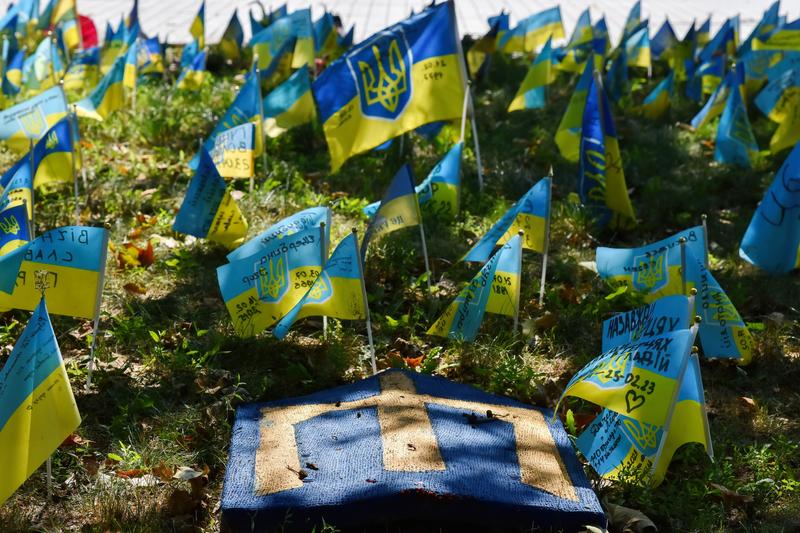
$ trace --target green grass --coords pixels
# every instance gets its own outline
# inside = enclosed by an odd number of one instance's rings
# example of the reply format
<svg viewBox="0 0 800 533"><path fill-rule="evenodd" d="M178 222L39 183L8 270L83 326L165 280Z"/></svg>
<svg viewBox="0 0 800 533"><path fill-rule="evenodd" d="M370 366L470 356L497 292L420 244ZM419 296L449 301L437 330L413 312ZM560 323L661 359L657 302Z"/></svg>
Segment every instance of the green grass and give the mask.
<svg viewBox="0 0 800 533"><path fill-rule="evenodd" d="M667 236L708 216L714 272L746 321L765 325L754 332L759 353L745 370L722 362L703 361L702 370L715 453L712 463L697 444L679 449L662 486L652 490L622 483L602 483L586 468L602 500L640 509L666 531L785 531L800 527L800 326L798 275L770 278L738 258L738 243L759 200L785 155L759 157L752 170L717 165L702 141L713 140L714 127L693 134L675 123L689 121L698 105L678 99L663 120L647 122L630 109L614 109L627 180L641 225L625 233L600 232L568 197L576 189L578 167L562 159L552 139L575 82L564 75L550 90L547 109L509 113L505 110L526 70L523 63L495 56L489 79L475 85L477 117L486 182L485 192L478 192L474 150L468 141L463 164L463 212L453 221L425 218L435 283L432 296L426 292L417 229L401 230L371 247L366 270L379 367L404 366L402 338L426 356L421 369L550 408L573 373L599 353L601 320L642 302L635 294L606 300L611 289L577 262L592 260L597 245L633 246ZM93 389L85 392L89 324L60 316L53 320L81 411L80 442L60 448L53 456L55 500L47 502L44 469L37 471L0 510L0 530L154 531L219 528L218 504L236 405L304 394L368 376L364 323L331 320L329 335L323 340L319 318L299 322L284 343L265 333L254 339L237 339L217 287L215 268L226 261L224 248L171 232L171 224L191 176L187 164L197 145L231 101L241 80L230 75L211 79L199 93L178 94L165 106L168 90L156 82L140 86L136 111L124 109L103 123L80 123L89 186L81 195L83 223L108 227L113 245L153 242L156 262L148 267L120 269L112 252L109 257ZM431 142L410 134L403 147L354 157L332 176L320 125L307 125L268 142L268 170L260 168L254 194L238 182L251 236L283 217L310 205L331 205L333 212L332 242L366 223L360 207L379 198L400 164L408 160L420 181L450 147L441 138ZM553 166L555 176L551 252L544 308L537 304L541 256L525 252L521 310L522 333L511 334L511 319L489 316L476 343L456 343L423 334L474 271L457 261L505 209ZM209 468L201 483L174 480L137 488L115 472L182 467ZM37 195L37 230L73 223L70 190ZM5 359L30 314L16 311L0 316L0 359ZM766 146L774 125L751 110L751 119L761 146ZM657 82L658 76L630 97L636 103ZM591 405L569 403L576 413L591 412ZM3 154L4 169L15 157Z"/></svg>

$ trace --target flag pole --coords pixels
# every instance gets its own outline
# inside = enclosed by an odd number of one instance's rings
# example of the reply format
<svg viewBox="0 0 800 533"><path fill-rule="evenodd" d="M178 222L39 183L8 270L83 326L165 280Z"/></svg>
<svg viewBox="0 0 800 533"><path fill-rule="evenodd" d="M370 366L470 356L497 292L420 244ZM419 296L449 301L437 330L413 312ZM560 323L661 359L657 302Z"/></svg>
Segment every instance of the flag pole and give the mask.
<svg viewBox="0 0 800 533"><path fill-rule="evenodd" d="M467 90L469 97L470 115L475 152L478 178L479 184L479 191L483 192L484 186L482 163L477 128L477 124L475 118L475 113L471 95L471 82L468 82L467 86Z"/></svg>
<svg viewBox="0 0 800 533"><path fill-rule="evenodd" d="M258 62L259 58L258 54L254 54L253 59L253 64L258 84L259 116L259 133L262 144L262 164L266 179L268 174L266 148L266 138L264 126L264 119L263 98L261 85L260 70L258 66ZM254 190L254 172L250 179L249 190L252 195ZM289 188L289 173L287 173L287 193Z"/></svg>
<svg viewBox="0 0 800 533"><path fill-rule="evenodd" d="M38 270L34 272L34 279L35 289L38 289L40 293L40 301L46 301L45 294L48 287L47 274L50 272L46 270ZM48 457L46 463L46 476L47 494L48 500L52 500L52 452Z"/></svg>
<svg viewBox="0 0 800 533"><path fill-rule="evenodd" d="M705 248L705 254L704 263L707 270L709 267L709 241L707 223L707 214L702 214L701 216Z"/></svg>
<svg viewBox="0 0 800 533"><path fill-rule="evenodd" d="M519 323L519 314L521 295L522 260L522 246L521 242L524 235L524 231L519 229L518 234L520 238L520 248L518 256L518 268L517 270L518 274L517 287L515 302L515 307L514 322L512 332L516 333Z"/></svg>
<svg viewBox="0 0 800 533"><path fill-rule="evenodd" d="M460 142L464 143L465 139L466 125L466 120L468 108L468 103L469 93L465 87L465 92L464 96L462 112L460 134Z"/></svg>
<svg viewBox="0 0 800 533"><path fill-rule="evenodd" d="M547 267L549 254L550 228L552 205L552 192L553 170L551 165L549 172L548 210L548 215L545 228L544 251L543 249L542 270L540 283L539 298L538 304L541 308L543 302L546 280Z"/></svg>
<svg viewBox="0 0 800 533"><path fill-rule="evenodd" d="M35 215L35 203L34 199L35 191L35 187L33 187L33 182L35 182L35 177L36 173L34 151L35 145L33 139L29 139L29 157L30 173L32 177L31 196L31 218L30 216L31 234L32 238L35 237L35 223L34 219Z"/></svg>
<svg viewBox="0 0 800 533"><path fill-rule="evenodd" d="M69 114L70 132L70 136L72 147L72 165L75 205L75 224L80 225L79 187L78 180L78 175L76 166L77 162L76 157L76 151L75 147L78 140L74 138L73 124L76 131L77 127L77 123L75 115L75 106L72 104L72 113ZM63 79L60 83L63 92Z"/></svg>
<svg viewBox="0 0 800 533"><path fill-rule="evenodd" d="M418 217L421 241L425 267L426 271L426 277L428 293L430 294L432 290L431 281L430 279L432 275L429 259L423 222L421 211L416 193L414 199L416 206ZM412 189L413 187L413 181L412 183Z"/></svg>
<svg viewBox="0 0 800 533"><path fill-rule="evenodd" d="M375 352L372 334L372 329L370 313L365 285L363 261L360 254L357 254L361 285L366 317L366 325L369 347L372 371L373 375L377 374L377 369ZM357 235L357 231L354 227L351 232L355 236Z"/></svg>
<svg viewBox="0 0 800 533"><path fill-rule="evenodd" d="M326 224L323 220L320 224L321 255L321 264L323 268L327 261L328 253L328 249L326 234ZM323 315L323 339L327 339L328 321L328 317L325 315Z"/></svg>
<svg viewBox="0 0 800 533"><path fill-rule="evenodd" d="M47 457L46 465L47 487L47 497L50 502L52 499L53 492L52 471L52 455Z"/></svg>
<svg viewBox="0 0 800 533"><path fill-rule="evenodd" d="M95 315L93 321L93 332L92 341L90 347L90 355L87 367L87 378L85 388L88 391L91 387L94 365L97 340L99 329L100 311L105 280L105 273L107 260L108 242L108 232L106 231L104 235L100 264L101 268L95 307Z"/></svg>
<svg viewBox="0 0 800 533"><path fill-rule="evenodd" d="M686 271L686 251L685 249L687 240L684 236L679 239L680 247L681 271L682 293L685 296L687 292Z"/></svg>

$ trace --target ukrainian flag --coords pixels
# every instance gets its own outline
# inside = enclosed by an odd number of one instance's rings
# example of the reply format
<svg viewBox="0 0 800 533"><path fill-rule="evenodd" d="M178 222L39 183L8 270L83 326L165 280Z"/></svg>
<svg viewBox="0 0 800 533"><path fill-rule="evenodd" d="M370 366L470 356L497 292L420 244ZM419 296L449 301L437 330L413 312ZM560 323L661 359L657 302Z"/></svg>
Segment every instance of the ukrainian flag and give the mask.
<svg viewBox="0 0 800 533"><path fill-rule="evenodd" d="M291 128L314 121L316 117L316 110L311 89L311 79L307 68L301 68L280 85L271 91L263 100L264 122L264 133L272 138L277 137Z"/></svg>
<svg viewBox="0 0 800 533"><path fill-rule="evenodd" d="M389 187L381 201L377 210L370 220L361 245L361 252L362 262L366 255L369 243L374 238L379 238L387 234L400 229L419 225L421 221L418 202L415 190L414 179L409 165L405 163L395 175Z"/></svg>
<svg viewBox="0 0 800 533"><path fill-rule="evenodd" d="M725 108L720 119L717 132L714 157L717 162L731 164L749 168L752 154L757 153L759 149L750 124L738 84L734 84L729 91Z"/></svg>
<svg viewBox="0 0 800 533"><path fill-rule="evenodd" d="M88 49L76 52L65 74L64 81L64 90L78 91L88 86L92 86L97 83L99 71L100 57L100 51L98 47L93 47Z"/></svg>
<svg viewBox="0 0 800 533"><path fill-rule="evenodd" d="M33 94L57 85L57 81L62 75L64 71L64 66L59 54L58 50L52 39L47 38L42 40L37 47L35 52L24 61L23 66L23 85L26 90Z"/></svg>
<svg viewBox="0 0 800 533"><path fill-rule="evenodd" d="M800 51L800 19L774 29L765 35L759 38L754 38L752 42L752 50L763 50L792 51Z"/></svg>
<svg viewBox="0 0 800 533"><path fill-rule="evenodd" d="M590 362L571 379L557 403L557 408L566 396L578 397L604 407L609 410L641 423L663 428L668 422L672 404L680 388L680 381L686 370L696 333L695 329L683 329L628 343L610 349Z"/></svg>
<svg viewBox="0 0 800 533"><path fill-rule="evenodd" d="M522 236L516 235L507 242L511 247L504 252L498 261L486 306L485 312L495 314L512 317L517 316L519 307L521 284Z"/></svg>
<svg viewBox="0 0 800 533"><path fill-rule="evenodd" d="M796 223L800 215L797 187L792 185L797 181L791 177L800 176L800 144L797 144L782 165L755 211L742 240L739 253L742 258L772 274L785 274L796 268L800 268L800 224Z"/></svg>
<svg viewBox="0 0 800 533"><path fill-rule="evenodd" d="M215 146L210 154L222 178L248 178L254 176L254 148L255 126L248 122L220 133L215 140Z"/></svg>
<svg viewBox="0 0 800 533"><path fill-rule="evenodd" d="M81 117L102 120L118 109L124 108L125 102L125 88L123 83L125 71L126 56L119 56L112 67L99 83L88 96L75 104L77 115Z"/></svg>
<svg viewBox="0 0 800 533"><path fill-rule="evenodd" d="M546 92L545 87L555 81L557 72L553 67L556 62L551 45L552 40L548 39L543 48L530 67L515 96L509 106L508 111L543 108L546 103Z"/></svg>
<svg viewBox="0 0 800 533"><path fill-rule="evenodd" d="M652 58L657 60L659 59L668 57L672 50L678 43L678 39L667 17L662 25L650 41L650 49Z"/></svg>
<svg viewBox="0 0 800 533"><path fill-rule="evenodd" d="M338 34L336 30L334 17L331 13L325 12L313 25L313 33L315 54L319 57L323 57L332 53L337 45Z"/></svg>
<svg viewBox="0 0 800 533"><path fill-rule="evenodd" d="M774 155L787 148L793 147L800 139L800 81L800 69L795 68L784 72L766 85L755 98L755 102L758 108L768 117L779 124L770 141L770 150Z"/></svg>
<svg viewBox="0 0 800 533"><path fill-rule="evenodd" d="M444 217L453 217L460 211L461 163L463 148L463 143L459 142L452 147L444 157L431 171L426 178L416 189L420 205L429 211Z"/></svg>
<svg viewBox="0 0 800 533"><path fill-rule="evenodd" d="M136 88L138 64L139 48L139 42L136 38L130 45L125 55L125 60L123 78L123 86L132 90Z"/></svg>
<svg viewBox="0 0 800 533"><path fill-rule="evenodd" d="M456 298L428 330L427 334L465 341L473 341L476 337L493 290L493 286L498 266L502 262L505 268L510 268L505 257L511 256L511 263L515 258L519 262L521 242L519 235L516 235L491 257L475 276L460 292ZM501 308L495 303L495 312ZM501 299L501 303L507 303Z"/></svg>
<svg viewBox="0 0 800 533"><path fill-rule="evenodd" d="M6 501L60 445L80 424L81 420L49 316L45 300L41 299L0 374L0 449L4 450L0 457L0 468L3 472L0 482L0 506Z"/></svg>
<svg viewBox="0 0 800 533"><path fill-rule="evenodd" d="M295 39L292 34L291 20L284 18L277 21L268 27L254 34L249 44L253 51L253 55L258 57L257 65L263 79L270 78L278 69L282 72L290 68L290 58L295 46ZM284 68L279 68L282 62L287 63ZM282 61L285 56L288 61Z"/></svg>
<svg viewBox="0 0 800 533"><path fill-rule="evenodd" d="M219 43L219 48L223 56L230 61L237 61L241 56L241 52L244 36L243 29L237 15L235 9L227 27L223 34Z"/></svg>
<svg viewBox="0 0 800 533"><path fill-rule="evenodd" d="M581 167L579 191L582 202L586 205L597 209L599 222L602 226L608 224L616 228L629 226L636 223L635 214L629 198L615 128L608 103L603 89L593 77L589 87L583 118L581 134Z"/></svg>
<svg viewBox="0 0 800 533"><path fill-rule="evenodd" d="M729 55L734 55L735 51L736 38L735 19L727 19L723 25L718 31L714 38L705 45L700 52L698 57L701 62L705 62L710 60L714 56L726 54Z"/></svg>
<svg viewBox="0 0 800 533"><path fill-rule="evenodd" d="M30 140L38 140L54 125L67 115L66 98L60 87L53 87L47 91L4 110L0 114L0 139L7 141L9 148L18 153L26 153L30 148Z"/></svg>
<svg viewBox="0 0 800 533"><path fill-rule="evenodd" d="M0 209L12 203L24 202L27 206L29 219L33 218L33 176L31 172L30 159L30 155L26 154L0 177Z"/></svg>
<svg viewBox="0 0 800 533"><path fill-rule="evenodd" d="M23 203L18 202L6 205L0 209L0 258L10 252L19 248L27 243L31 241L31 230L27 206Z"/></svg>
<svg viewBox="0 0 800 533"><path fill-rule="evenodd" d="M190 34L198 41L200 49L205 46L205 0L202 0L200 8L190 27Z"/></svg>
<svg viewBox="0 0 800 533"><path fill-rule="evenodd" d="M180 65L182 69L189 67L194 59L200 52L200 48L198 40L194 40L184 46L181 52Z"/></svg>
<svg viewBox="0 0 800 533"><path fill-rule="evenodd" d="M37 188L60 183L70 183L74 180L73 167L73 160L74 156L73 147L72 130L69 118L64 118L53 126L34 146L33 157L35 168L33 185Z"/></svg>
<svg viewBox="0 0 800 533"><path fill-rule="evenodd" d="M101 61L100 70L102 74L106 74L111 68L126 46L125 39L125 30L124 21L120 21L118 28L111 38L104 41L101 53Z"/></svg>
<svg viewBox="0 0 800 533"><path fill-rule="evenodd" d="M605 18L603 15L595 24L593 27L593 52L601 58L605 58L611 48L611 43ZM599 60L596 56L595 60ZM602 68L597 69L602 71Z"/></svg>
<svg viewBox="0 0 800 533"><path fill-rule="evenodd" d="M46 292L47 305L52 313L88 319L94 318L99 311L101 301L109 233L103 228L76 226L66 226L46 232L12 253L23 251L24 258L16 275L16 281L11 294L0 293L0 310L16 309L33 310L38 305L41 294L35 283L35 273L46 269L50 287Z"/></svg>
<svg viewBox="0 0 800 533"><path fill-rule="evenodd" d="M673 69L670 71L666 78L661 81L656 86L645 98L642 104L642 114L647 118L654 120L660 118L668 109L670 105L670 100L674 92L674 81L675 77Z"/></svg>
<svg viewBox="0 0 800 533"><path fill-rule="evenodd" d="M718 116L724 111L731 87L735 86L741 88L743 79L743 69L739 67L736 71L732 71L727 74L724 80L717 88L691 122L691 126L697 130Z"/></svg>
<svg viewBox="0 0 800 533"><path fill-rule="evenodd" d="M706 45L710 40L711 15L706 19L706 20L696 32L696 44L701 47Z"/></svg>
<svg viewBox="0 0 800 533"><path fill-rule="evenodd" d="M651 53L648 27L644 27L633 34L625 41L625 49L627 57L627 64L630 66L647 68L651 68Z"/></svg>
<svg viewBox="0 0 800 533"><path fill-rule="evenodd" d="M242 336L253 336L274 324L289 312L301 299L319 276L326 251L328 238L318 226L309 226L291 235L284 235L272 241L252 255L235 260L217 269L218 282L224 302L231 316L235 331Z"/></svg>
<svg viewBox="0 0 800 533"><path fill-rule="evenodd" d="M474 43L466 53L466 60L471 78L476 79L481 75L481 70L485 64L486 58L496 51L499 32L499 20L496 23L490 26L490 30L482 37Z"/></svg>
<svg viewBox="0 0 800 533"><path fill-rule="evenodd" d="M297 320L309 316L327 316L343 319L365 319L367 311L367 305L363 283L363 274L356 234L352 233L342 240L299 302L278 322L273 330L274 337L282 340Z"/></svg>
<svg viewBox="0 0 800 533"><path fill-rule="evenodd" d="M81 44L81 38L80 29L78 23L78 17L76 5L76 0L59 0L51 16L51 26L55 27L61 24L62 28L64 43L70 49L78 48Z"/></svg>
<svg viewBox="0 0 800 533"><path fill-rule="evenodd" d="M392 138L431 122L461 118L466 80L455 24L454 4L449 1L430 8L374 35L333 63L317 78L312 87L330 152L332 169L336 171L351 156L371 149Z"/></svg>
<svg viewBox="0 0 800 533"><path fill-rule="evenodd" d="M562 156L570 162L578 162L580 158L581 135L582 119L586 103L588 89L592 83L594 66L592 62L586 62L583 73L579 79L555 135L555 141Z"/></svg>
<svg viewBox="0 0 800 533"><path fill-rule="evenodd" d="M214 148L216 137L222 132L236 126L249 122L255 124L257 131L260 131L261 111L261 92L259 78L255 70L251 70L233 102L224 115L204 142L202 148L209 153ZM263 142L260 135L256 135L254 156L261 155ZM199 151L190 162L190 168L196 169L200 159Z"/></svg>
<svg viewBox="0 0 800 533"><path fill-rule="evenodd" d="M498 48L505 53L518 52L531 52L536 50L550 39L564 39L565 35L559 5L532 15L518 23L516 27L512 30L505 32L498 42Z"/></svg>
<svg viewBox="0 0 800 533"><path fill-rule="evenodd" d="M587 8L579 17L572 35L567 45L563 50L564 54L558 66L560 70L577 73L581 71L581 67L584 63L591 52L594 38L589 9Z"/></svg>
<svg viewBox="0 0 800 533"><path fill-rule="evenodd" d="M641 23L641 2L637 0L637 2L631 7L623 29L623 34L621 42L625 42L629 36L633 34Z"/></svg>
<svg viewBox="0 0 800 533"><path fill-rule="evenodd" d="M12 96L20 92L22 84L22 78L23 74L22 69L26 55L26 48L23 48L17 51L9 63L4 74L2 87L3 93L8 96Z"/></svg>
<svg viewBox="0 0 800 533"><path fill-rule="evenodd" d="M243 242L247 231L247 223L237 205L227 190L227 185L219 173L210 155L205 149L201 149L199 165L188 189L173 225L173 231L221 243L231 250Z"/></svg>
<svg viewBox="0 0 800 533"><path fill-rule="evenodd" d="M287 16L291 24L292 34L296 39L293 54L291 68L296 69L300 68L306 65L310 67L314 65L315 54L314 43L314 30L310 8L295 11Z"/></svg>
<svg viewBox="0 0 800 533"><path fill-rule="evenodd" d="M612 61L609 67L606 78L606 85L608 90L608 94L613 101L618 102L622 97L630 92L630 84L628 76L628 57L624 46L620 48L618 55Z"/></svg>
<svg viewBox="0 0 800 533"><path fill-rule="evenodd" d="M278 222L227 255L228 261L232 262L257 253L261 249L269 246L272 241L292 235L310 227L319 227L323 224L329 228L331 224L331 210L327 207L312 207L299 212Z"/></svg>
<svg viewBox="0 0 800 533"><path fill-rule="evenodd" d="M201 89L205 76L207 51L203 50L193 58L191 64L184 68L179 77L176 83L176 89L191 90L195 91Z"/></svg>
<svg viewBox="0 0 800 533"><path fill-rule="evenodd" d="M517 235L519 231L523 231L522 244L523 248L544 254L547 244L547 230L550 214L552 179L547 177L540 180L507 211L470 250L462 260L466 261L483 263L488 260L496 246L504 244Z"/></svg>
<svg viewBox="0 0 800 533"><path fill-rule="evenodd" d="M147 38L142 40L142 47L147 59L141 70L142 75L152 73L159 74L163 74L165 70L161 44L157 36L152 38Z"/></svg>

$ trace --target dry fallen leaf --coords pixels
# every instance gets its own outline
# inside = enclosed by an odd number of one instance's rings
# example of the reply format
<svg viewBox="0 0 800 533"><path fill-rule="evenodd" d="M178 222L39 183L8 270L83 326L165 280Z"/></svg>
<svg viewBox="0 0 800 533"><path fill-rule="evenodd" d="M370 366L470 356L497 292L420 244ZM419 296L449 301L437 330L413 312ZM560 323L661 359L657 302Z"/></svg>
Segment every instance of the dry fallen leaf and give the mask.
<svg viewBox="0 0 800 533"><path fill-rule="evenodd" d="M132 294L141 295L146 295L147 292L145 288L137 284L133 283L126 283L123 287L126 291Z"/></svg>

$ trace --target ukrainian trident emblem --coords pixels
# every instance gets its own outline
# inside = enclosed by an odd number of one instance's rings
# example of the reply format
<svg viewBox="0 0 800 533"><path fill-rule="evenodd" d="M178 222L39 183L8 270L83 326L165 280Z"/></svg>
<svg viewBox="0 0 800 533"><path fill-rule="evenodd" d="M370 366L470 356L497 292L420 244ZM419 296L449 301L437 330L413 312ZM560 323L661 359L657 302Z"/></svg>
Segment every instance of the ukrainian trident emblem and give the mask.
<svg viewBox="0 0 800 533"><path fill-rule="evenodd" d="M411 53L402 35L389 33L379 36L347 58L358 88L362 113L366 116L377 118L395 119L402 113L410 99L411 93Z"/></svg>
<svg viewBox="0 0 800 533"><path fill-rule="evenodd" d="M288 264L286 260L283 256L279 256L276 260L270 259L268 262L257 267L258 279L256 286L259 297L262 301L271 302L276 302L282 297L288 287L289 275Z"/></svg>
<svg viewBox="0 0 800 533"><path fill-rule="evenodd" d="M668 280L668 266L666 258L666 251L662 252L650 253L643 256L638 256L634 259L635 269L633 277L633 285L637 290L648 293L658 290L665 286Z"/></svg>

